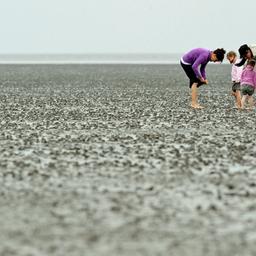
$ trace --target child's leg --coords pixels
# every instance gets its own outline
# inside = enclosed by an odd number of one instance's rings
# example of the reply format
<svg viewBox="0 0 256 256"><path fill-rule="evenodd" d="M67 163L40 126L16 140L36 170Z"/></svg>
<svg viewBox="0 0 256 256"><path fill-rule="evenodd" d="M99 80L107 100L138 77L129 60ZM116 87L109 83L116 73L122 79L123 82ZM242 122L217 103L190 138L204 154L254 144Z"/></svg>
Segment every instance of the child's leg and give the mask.
<svg viewBox="0 0 256 256"><path fill-rule="evenodd" d="M243 95L241 101L241 108L244 109L245 107L245 102L247 98L247 95Z"/></svg>
<svg viewBox="0 0 256 256"><path fill-rule="evenodd" d="M236 90L235 96L236 98L236 104L237 108L241 108L241 95L240 90Z"/></svg>
<svg viewBox="0 0 256 256"><path fill-rule="evenodd" d="M197 83L193 83L191 87L191 106L194 108L204 108L198 104L198 94L197 89L198 91L197 85L198 85Z"/></svg>
<svg viewBox="0 0 256 256"><path fill-rule="evenodd" d="M254 108L253 107L253 97L252 96L248 96L248 101L250 109Z"/></svg>

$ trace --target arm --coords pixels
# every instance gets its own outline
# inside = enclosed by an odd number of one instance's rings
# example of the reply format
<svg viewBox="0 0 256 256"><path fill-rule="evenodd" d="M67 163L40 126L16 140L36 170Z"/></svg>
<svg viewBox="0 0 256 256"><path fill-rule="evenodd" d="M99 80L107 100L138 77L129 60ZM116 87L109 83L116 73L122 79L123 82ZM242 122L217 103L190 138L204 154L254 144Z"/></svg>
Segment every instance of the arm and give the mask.
<svg viewBox="0 0 256 256"><path fill-rule="evenodd" d="M237 68L239 68L234 65L232 65L231 74L231 78L232 82L236 82L237 78Z"/></svg>
<svg viewBox="0 0 256 256"><path fill-rule="evenodd" d="M205 67L207 63L206 64L206 59L204 54L200 54L192 66L192 68L197 77L197 78L201 79L204 78L202 73L201 72L202 68L201 66L200 71L199 71L198 67L199 69L199 65L203 65L204 66L203 68L203 72L205 72Z"/></svg>
<svg viewBox="0 0 256 256"><path fill-rule="evenodd" d="M256 72L254 70L254 87L256 87Z"/></svg>
<svg viewBox="0 0 256 256"><path fill-rule="evenodd" d="M203 64L202 64L200 68L200 71L203 78L206 79L206 72L205 71L207 63Z"/></svg>
<svg viewBox="0 0 256 256"><path fill-rule="evenodd" d="M243 67L240 67L234 66L235 68L235 77L234 75L235 79L235 82L240 82L242 73L243 71Z"/></svg>
<svg viewBox="0 0 256 256"><path fill-rule="evenodd" d="M241 83L244 77L244 72L241 73L240 81Z"/></svg>

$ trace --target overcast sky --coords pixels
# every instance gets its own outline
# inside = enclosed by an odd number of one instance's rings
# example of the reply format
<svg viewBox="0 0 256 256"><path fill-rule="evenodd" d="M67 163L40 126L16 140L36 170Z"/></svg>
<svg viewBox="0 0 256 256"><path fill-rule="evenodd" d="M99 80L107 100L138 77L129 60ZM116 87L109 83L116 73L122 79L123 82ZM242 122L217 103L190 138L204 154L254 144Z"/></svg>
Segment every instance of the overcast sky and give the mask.
<svg viewBox="0 0 256 256"><path fill-rule="evenodd" d="M254 14L256 9L256 0L249 0L243 1L235 0L1 0L0 29L1 36L0 47L0 54L7 53L137 53L181 53L195 47L205 47L211 49L223 47L227 50L236 49L243 43L256 43Z"/></svg>

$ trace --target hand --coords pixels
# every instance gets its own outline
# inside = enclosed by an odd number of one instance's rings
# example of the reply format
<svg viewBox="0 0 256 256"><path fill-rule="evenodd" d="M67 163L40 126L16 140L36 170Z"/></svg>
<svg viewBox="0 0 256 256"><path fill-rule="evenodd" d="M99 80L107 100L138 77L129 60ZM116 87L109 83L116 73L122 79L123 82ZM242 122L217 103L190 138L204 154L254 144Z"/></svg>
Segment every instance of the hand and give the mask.
<svg viewBox="0 0 256 256"><path fill-rule="evenodd" d="M208 80L206 79L204 80L205 84L208 84Z"/></svg>
<svg viewBox="0 0 256 256"><path fill-rule="evenodd" d="M208 80L205 79L201 77L199 80L204 84L208 84Z"/></svg>

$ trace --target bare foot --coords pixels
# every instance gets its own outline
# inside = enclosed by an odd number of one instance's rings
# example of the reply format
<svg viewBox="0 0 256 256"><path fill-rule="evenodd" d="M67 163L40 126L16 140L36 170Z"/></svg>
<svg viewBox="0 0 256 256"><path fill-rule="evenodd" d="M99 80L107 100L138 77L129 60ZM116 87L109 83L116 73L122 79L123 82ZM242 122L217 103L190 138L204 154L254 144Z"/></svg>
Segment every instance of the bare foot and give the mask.
<svg viewBox="0 0 256 256"><path fill-rule="evenodd" d="M204 107L198 104L191 104L191 107L197 109L203 109Z"/></svg>

